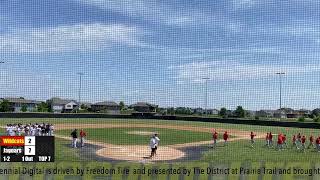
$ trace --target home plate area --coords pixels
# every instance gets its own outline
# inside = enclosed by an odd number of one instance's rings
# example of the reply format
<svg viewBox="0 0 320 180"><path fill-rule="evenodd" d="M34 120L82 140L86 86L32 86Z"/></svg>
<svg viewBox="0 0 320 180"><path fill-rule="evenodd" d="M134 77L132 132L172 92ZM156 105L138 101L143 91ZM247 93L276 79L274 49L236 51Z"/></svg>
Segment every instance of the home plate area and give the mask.
<svg viewBox="0 0 320 180"><path fill-rule="evenodd" d="M159 161L164 161L173 160L185 157L185 153L179 150L173 148L167 147L159 147L157 151L157 155L151 159L149 159L150 153L151 152L149 147L147 146L139 146L135 145L133 146L121 146L121 150L118 145L117 147L119 148L109 147L108 147L98 150L96 154L98 155L98 156L111 158L116 160L137 161L139 162L144 160Z"/></svg>

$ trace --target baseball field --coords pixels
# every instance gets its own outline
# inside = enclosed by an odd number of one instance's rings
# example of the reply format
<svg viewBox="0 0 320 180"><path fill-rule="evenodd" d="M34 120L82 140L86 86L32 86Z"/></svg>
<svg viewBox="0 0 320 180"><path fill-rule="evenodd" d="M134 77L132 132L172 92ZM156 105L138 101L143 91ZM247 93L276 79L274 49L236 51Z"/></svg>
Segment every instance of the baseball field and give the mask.
<svg viewBox="0 0 320 180"><path fill-rule="evenodd" d="M296 179L307 180L320 177L310 170L320 167L320 153L311 147L304 152L291 147L291 138L293 134L301 133L307 136L312 134L316 137L320 135L319 130L309 129L274 127L197 122L129 119L24 119L0 119L1 134L5 133L5 125L9 123L52 123L55 127L55 163L0 163L0 179L34 179L38 180L49 179L87 180L91 179L128 180L201 180L232 179L236 180L243 179L254 180L258 179L265 180L279 179L292 180ZM271 131L275 137L280 132L286 134L288 138L288 148L280 151L274 148L265 147L265 139L266 133ZM84 148L72 148L70 133L74 129L84 129L87 133L86 144ZM161 140L156 157L152 159L146 158L150 155L149 140L153 133L158 133ZM213 150L212 145L212 129L216 130L219 134L218 146ZM228 143L225 147L221 139L225 130L231 135ZM6 175L4 170L22 168L22 173ZM250 143L250 134L251 130L257 134L254 149ZM267 171L261 173L261 168ZM291 172L286 174L282 171Z"/></svg>
<svg viewBox="0 0 320 180"><path fill-rule="evenodd" d="M178 121L123 119L2 119L1 122L2 127L9 123L36 123L48 122L55 125L56 147L56 162L70 161L75 162L92 161L115 162L159 163L170 162L174 163L189 162L220 162L224 163L237 161L241 162L245 161L258 162L264 161L273 162L319 162L320 158L319 154L314 148L308 149L304 152L291 147L291 139L293 134L301 133L309 137L312 133L316 138L320 135L319 130L310 129L259 126L245 125L238 125L228 124ZM265 147L265 136L267 132L272 132L275 136L275 141L278 133L286 134L288 138L288 148L280 152L274 148L269 148ZM83 129L87 132L86 147L75 149L71 148L70 134L73 129ZM152 159L145 158L150 154L149 144L150 136L155 133L158 133L161 140L157 156ZM222 135L226 130L230 135L230 139L226 147L219 141L216 149L211 148L212 144L212 129L216 129L219 134L219 140ZM257 134L254 148L251 147L250 140L250 134L251 130Z"/></svg>

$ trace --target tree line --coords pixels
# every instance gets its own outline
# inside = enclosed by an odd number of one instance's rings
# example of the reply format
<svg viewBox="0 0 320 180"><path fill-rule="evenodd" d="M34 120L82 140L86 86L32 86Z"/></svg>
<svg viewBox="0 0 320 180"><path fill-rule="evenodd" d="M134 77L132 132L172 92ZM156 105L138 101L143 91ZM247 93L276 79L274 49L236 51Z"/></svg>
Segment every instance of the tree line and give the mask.
<svg viewBox="0 0 320 180"><path fill-rule="evenodd" d="M4 99L4 100L0 102L0 112L11 112L13 111L10 103L8 100ZM37 107L35 111L38 112L51 112L51 106L46 102L41 102L41 103L37 105ZM27 112L28 110L28 108L26 104L22 104L21 107L20 111L23 112Z"/></svg>
<svg viewBox="0 0 320 180"><path fill-rule="evenodd" d="M201 109L201 112L199 112L195 111L195 109L187 107L179 107L175 108L171 107L170 108L162 109L161 108L158 112L162 114L173 115L205 115L207 111L203 109ZM232 117L240 118L244 118L250 116L250 113L243 108L242 106L238 106L234 111L226 109L224 107L219 110L218 116L225 118ZM210 113L209 114L210 116Z"/></svg>
<svg viewBox="0 0 320 180"><path fill-rule="evenodd" d="M161 108L158 106L156 106L156 112L160 114L167 115L205 115L206 111L204 109L198 108L202 111L196 111L195 109L188 107L177 107ZM219 110L217 115L222 118L246 118L254 116L251 114L241 106L236 106L238 107L234 110L228 110L227 108L223 107ZM313 110L312 109L311 113L304 116L298 118L298 121L304 122L306 117L307 118L313 119L314 122L320 122L320 108L317 108ZM34 112L52 112L50 100L46 102L42 102L38 104ZM5 99L0 102L0 112L13 112L10 102ZM128 108L122 100L119 104L121 112L127 112L125 111L131 112L132 110ZM90 108L84 104L81 104L81 112L90 112ZM22 112L26 112L29 110L28 109L27 105L23 104L22 105L20 111ZM256 115L254 117L257 121L260 117ZM283 111L287 111L284 107Z"/></svg>

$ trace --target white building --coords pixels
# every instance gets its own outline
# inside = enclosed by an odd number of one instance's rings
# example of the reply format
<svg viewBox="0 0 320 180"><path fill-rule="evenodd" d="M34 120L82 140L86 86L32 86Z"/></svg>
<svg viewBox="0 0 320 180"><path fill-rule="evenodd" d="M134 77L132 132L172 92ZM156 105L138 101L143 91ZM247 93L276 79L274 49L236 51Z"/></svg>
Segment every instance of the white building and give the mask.
<svg viewBox="0 0 320 180"><path fill-rule="evenodd" d="M49 100L51 107L52 111L55 113L68 113L72 112L77 109L79 104L78 102L74 100L65 99L55 98L51 98L53 99Z"/></svg>

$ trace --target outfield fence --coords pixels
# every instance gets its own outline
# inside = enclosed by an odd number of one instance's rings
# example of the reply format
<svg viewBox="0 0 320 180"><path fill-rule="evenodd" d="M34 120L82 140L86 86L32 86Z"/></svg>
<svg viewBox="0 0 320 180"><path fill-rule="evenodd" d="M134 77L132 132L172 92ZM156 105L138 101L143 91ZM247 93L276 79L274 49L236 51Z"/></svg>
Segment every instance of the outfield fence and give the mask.
<svg viewBox="0 0 320 180"><path fill-rule="evenodd" d="M320 123L312 122L295 122L267 120L260 119L260 120L237 119L233 118L215 118L205 117L183 116L177 116L155 115L152 113L138 113L131 115L118 115L91 113L51 113L0 113L0 118L105 118L128 119L147 119L170 120L186 121L205 122L214 122L218 123L239 124L253 125L266 126L291 127L320 129Z"/></svg>

